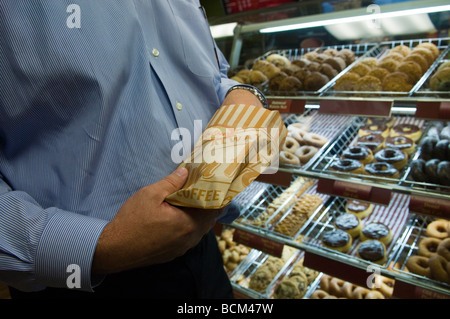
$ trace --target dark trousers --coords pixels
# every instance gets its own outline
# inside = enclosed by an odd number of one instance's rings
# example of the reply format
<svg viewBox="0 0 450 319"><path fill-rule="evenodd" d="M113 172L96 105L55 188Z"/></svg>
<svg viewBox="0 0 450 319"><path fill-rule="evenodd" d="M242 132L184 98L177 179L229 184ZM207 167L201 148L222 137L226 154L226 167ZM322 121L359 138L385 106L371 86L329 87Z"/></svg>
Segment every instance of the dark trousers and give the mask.
<svg viewBox="0 0 450 319"><path fill-rule="evenodd" d="M50 288L38 292L24 293L10 287L10 291L12 299L27 298L83 298L87 299L104 298L141 298L164 299L226 299L233 298L232 288L228 277L223 268L222 256L219 251L214 233L210 231L201 241L198 245L190 250L184 255L170 262L162 264L106 276L102 283L94 289L95 293L78 291L72 289Z"/></svg>

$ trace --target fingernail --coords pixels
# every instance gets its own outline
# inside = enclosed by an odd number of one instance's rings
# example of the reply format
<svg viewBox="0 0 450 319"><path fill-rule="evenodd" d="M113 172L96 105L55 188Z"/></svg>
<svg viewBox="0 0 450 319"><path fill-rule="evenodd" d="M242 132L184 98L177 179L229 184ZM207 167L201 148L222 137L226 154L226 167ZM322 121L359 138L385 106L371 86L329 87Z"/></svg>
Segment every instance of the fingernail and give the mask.
<svg viewBox="0 0 450 319"><path fill-rule="evenodd" d="M180 167L175 170L175 174L179 176L184 178L185 177L188 175L188 170L184 167Z"/></svg>

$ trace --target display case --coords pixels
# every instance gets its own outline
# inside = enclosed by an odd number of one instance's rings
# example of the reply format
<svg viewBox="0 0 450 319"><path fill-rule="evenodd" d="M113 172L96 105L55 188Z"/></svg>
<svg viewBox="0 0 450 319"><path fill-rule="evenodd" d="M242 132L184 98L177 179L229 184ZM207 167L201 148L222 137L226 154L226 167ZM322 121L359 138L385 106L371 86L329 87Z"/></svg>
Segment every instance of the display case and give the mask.
<svg viewBox="0 0 450 319"><path fill-rule="evenodd" d="M450 217L450 183L445 174L441 178L419 180L415 172L416 162L431 160L424 139L437 134L450 122L450 95L448 89L439 90L431 83L436 73L449 61L449 37L433 35L435 37L416 37L412 35L376 41L355 41L309 48L297 47L268 50L254 59L252 66L258 61L267 61L270 56L278 55L291 62L303 59L308 52L322 54L327 50L337 52L345 49L353 52L354 60L328 78L326 82L312 90L301 87L287 91L272 88L269 79L257 84L269 100L270 108L282 113L286 126L296 123L307 123L309 131L325 138L325 142L307 162L281 163L276 174L263 174L235 199L241 207L242 216L232 224L235 241L259 251L241 263L230 275L233 286L240 296L256 298L275 298L274 292L285 276L287 279L295 263L301 260L303 266L318 272L300 298L310 298L314 291L325 285L323 276L332 276L366 288L370 279L380 276L391 280L393 293L388 297L401 298L450 298L450 284L430 275L419 275L407 269L408 258L419 254L422 240L429 236L427 229L430 224L441 219L448 221ZM405 164L395 176L377 176L364 173L338 172L332 168L334 162L341 159L345 150L358 145L358 139L368 120L382 119L390 121L390 128L399 125L418 127L421 136L414 141L414 150L408 154ZM378 64L398 47L405 47L411 51L425 43L433 44L439 51L407 88L399 91L390 90L380 86L366 90L342 90L336 85L362 62L370 61ZM369 217L360 220L364 226L376 221L388 225L392 238L385 246L385 260L380 263L364 259L358 254L361 238L355 238L349 251L342 252L324 247L322 240L325 232L335 228L336 219L347 212L346 203L350 201L372 204L373 210ZM254 291L247 286L251 276L270 257L280 258L285 247L297 248L299 252L280 269L263 291ZM232 64L238 65L244 30L259 30L263 25L249 25L237 28L231 59ZM287 24L284 20L270 22L270 26ZM438 1L430 1L429 5L446 4ZM446 154L440 161L450 161ZM312 207L307 212L299 207ZM315 204L309 204L312 198L316 198ZM423 1L411 1L424 5Z"/></svg>

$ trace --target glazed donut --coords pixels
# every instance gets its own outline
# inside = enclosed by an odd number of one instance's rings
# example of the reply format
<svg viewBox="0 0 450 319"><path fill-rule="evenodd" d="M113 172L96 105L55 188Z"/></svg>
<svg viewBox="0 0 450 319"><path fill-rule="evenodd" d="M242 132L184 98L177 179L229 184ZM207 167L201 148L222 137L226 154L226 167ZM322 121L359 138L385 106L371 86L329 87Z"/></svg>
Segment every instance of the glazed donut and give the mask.
<svg viewBox="0 0 450 319"><path fill-rule="evenodd" d="M367 147L363 146L353 146L343 151L342 156L345 158L357 160L361 162L363 164L367 164L373 161L373 154L371 150Z"/></svg>
<svg viewBox="0 0 450 319"><path fill-rule="evenodd" d="M427 225L426 234L430 237L434 237L439 239L443 239L447 238L448 235L447 230L448 225L448 221L444 220L436 220Z"/></svg>
<svg viewBox="0 0 450 319"><path fill-rule="evenodd" d="M410 124L399 124L392 127L390 132L390 136L394 137L397 136L404 136L409 138L415 142L417 142L420 138L422 134L422 130L416 125Z"/></svg>
<svg viewBox="0 0 450 319"><path fill-rule="evenodd" d="M367 147L372 150L373 153L377 152L382 147L384 140L384 139L381 135L377 134L368 134L370 135L360 136L357 140L356 145L359 146L363 146Z"/></svg>
<svg viewBox="0 0 450 319"><path fill-rule="evenodd" d="M370 292L366 294L365 299L385 299L385 296L380 292L375 290L371 290Z"/></svg>
<svg viewBox="0 0 450 319"><path fill-rule="evenodd" d="M374 134L380 135L384 138L386 138L389 134L389 128L384 124L377 124L379 125L373 124L369 124L371 125L364 125L359 128L358 135L360 136L364 136Z"/></svg>
<svg viewBox="0 0 450 319"><path fill-rule="evenodd" d="M420 240L419 244L418 253L419 256L423 256L429 258L433 255L437 253L437 251L439 244L443 241L439 239L431 237L424 237L424 238Z"/></svg>
<svg viewBox="0 0 450 319"><path fill-rule="evenodd" d="M348 252L351 246L352 242L352 237L346 232L342 230L338 229L334 229L326 232L325 233L322 238L322 242L325 247L334 250L341 252Z"/></svg>
<svg viewBox="0 0 450 319"><path fill-rule="evenodd" d="M442 282L449 283L450 283L450 275L447 271L446 269L447 265L449 262L443 257L439 255L434 255L429 259L429 263L431 275L432 278Z"/></svg>
<svg viewBox="0 0 450 319"><path fill-rule="evenodd" d="M336 218L334 224L337 229L340 229L345 231L351 236L354 238L358 237L361 230L362 229L362 225L359 218L355 215L348 213L344 213L346 214L342 214Z"/></svg>
<svg viewBox="0 0 450 319"><path fill-rule="evenodd" d="M389 244L392 239L392 235L390 230L389 227L382 223L378 222L371 222L364 226L361 232L360 237L362 241L371 240L377 240L385 244L385 245Z"/></svg>
<svg viewBox="0 0 450 319"><path fill-rule="evenodd" d="M293 123L289 125L288 125L287 129L290 130L294 130L299 129L303 131L309 131L310 127L309 124L301 122L295 122L297 123Z"/></svg>
<svg viewBox="0 0 450 319"><path fill-rule="evenodd" d="M439 255L443 257L449 262L450 262L450 238L447 238L442 241L437 248L437 251L436 251Z"/></svg>
<svg viewBox="0 0 450 319"><path fill-rule="evenodd" d="M397 149L393 148L387 148L379 151L375 153L374 157L377 162L383 162L388 163L394 166L396 169L401 170L406 164L408 160L408 155L403 152Z"/></svg>
<svg viewBox="0 0 450 319"><path fill-rule="evenodd" d="M300 160L293 154L289 152L283 151L281 151L279 156L280 158L280 163L294 165L300 165Z"/></svg>
<svg viewBox="0 0 450 319"><path fill-rule="evenodd" d="M404 152L409 155L411 155L415 150L415 142L411 139L407 137L403 136L396 136L394 137L387 137L385 141L384 142L384 148L395 148L400 150Z"/></svg>
<svg viewBox="0 0 450 319"><path fill-rule="evenodd" d="M293 138L288 136L286 138L281 150L287 152L289 152L293 154L297 151L300 146L298 142Z"/></svg>
<svg viewBox="0 0 450 319"><path fill-rule="evenodd" d="M387 178L391 178L398 179L399 175L399 173L397 169L391 164L382 162L376 162L372 163L366 164L364 168L365 172L371 175Z"/></svg>
<svg viewBox="0 0 450 319"><path fill-rule="evenodd" d="M353 297L354 291L357 287L357 286L349 282L345 282L342 287L342 291L343 295L347 298L350 299Z"/></svg>
<svg viewBox="0 0 450 319"><path fill-rule="evenodd" d="M302 145L304 146L300 146L296 151L295 154L299 159L301 164L306 164L318 151L318 149L316 147L308 145Z"/></svg>
<svg viewBox="0 0 450 319"><path fill-rule="evenodd" d="M330 279L329 288L328 293L337 297L344 297L345 295L343 290L344 284L345 286L345 281L342 280L334 277Z"/></svg>
<svg viewBox="0 0 450 319"><path fill-rule="evenodd" d="M311 132L307 132L303 137L304 140L307 145L315 146L320 148L328 142L328 139L322 136Z"/></svg>
<svg viewBox="0 0 450 319"><path fill-rule="evenodd" d="M330 295L325 291L321 289L316 289L311 295L310 299L324 299Z"/></svg>
<svg viewBox="0 0 450 319"><path fill-rule="evenodd" d="M386 255L386 248L383 242L376 240L365 240L358 245L357 254L359 258L373 262L377 264L385 264L387 256Z"/></svg>
<svg viewBox="0 0 450 319"><path fill-rule="evenodd" d="M368 294L372 291L368 289L363 287L356 287L353 293L352 299L366 299L367 294Z"/></svg>
<svg viewBox="0 0 450 319"><path fill-rule="evenodd" d="M363 166L359 161L351 159L339 159L335 161L330 166L331 170L336 171L349 173L356 174L362 174L364 173Z"/></svg>
<svg viewBox="0 0 450 319"><path fill-rule="evenodd" d="M393 289L395 281L396 280L380 275L375 275L375 287L387 298L391 298L393 294Z"/></svg>
<svg viewBox="0 0 450 319"><path fill-rule="evenodd" d="M415 274L429 278L431 275L429 264L429 258L422 256L412 256L407 259L406 264L408 270Z"/></svg>
<svg viewBox="0 0 450 319"><path fill-rule="evenodd" d="M331 278L329 275L325 274L324 273L320 279L320 288L323 290L328 292L329 290L329 285Z"/></svg>
<svg viewBox="0 0 450 319"><path fill-rule="evenodd" d="M296 140L299 144L300 145L304 145L306 144L304 140L304 135L308 132L300 129L291 129L293 130L289 131L290 136Z"/></svg>
<svg viewBox="0 0 450 319"><path fill-rule="evenodd" d="M365 218L369 215L370 215L373 210L373 205L372 203L362 202L355 200L347 200L346 204L345 209L346 212L355 215L361 219Z"/></svg>

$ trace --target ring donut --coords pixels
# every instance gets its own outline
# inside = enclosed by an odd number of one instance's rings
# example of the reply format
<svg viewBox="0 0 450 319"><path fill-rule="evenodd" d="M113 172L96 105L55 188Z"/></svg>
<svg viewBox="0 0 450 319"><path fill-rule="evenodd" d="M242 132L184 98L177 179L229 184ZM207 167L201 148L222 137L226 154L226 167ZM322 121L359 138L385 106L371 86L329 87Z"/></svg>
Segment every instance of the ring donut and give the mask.
<svg viewBox="0 0 450 319"><path fill-rule="evenodd" d="M391 298L393 294L393 292L395 280L381 275L375 275L375 287L387 298Z"/></svg>
<svg viewBox="0 0 450 319"><path fill-rule="evenodd" d="M297 123L293 123L289 125L288 125L287 129L290 130L296 130L309 131L310 127L307 123L295 122Z"/></svg>
<svg viewBox="0 0 450 319"><path fill-rule="evenodd" d="M449 283L450 283L450 275L447 271L446 269L448 262L445 258L439 255L433 255L429 260L430 269L432 278L442 282Z"/></svg>
<svg viewBox="0 0 450 319"><path fill-rule="evenodd" d="M443 257L449 262L450 262L450 238L449 238L442 240L442 241L437 248L437 254L438 254Z"/></svg>
<svg viewBox="0 0 450 319"><path fill-rule="evenodd" d="M368 291L370 292L366 294L365 299L385 299L385 297L381 292L374 290L370 290L372 291Z"/></svg>
<svg viewBox="0 0 450 319"><path fill-rule="evenodd" d="M299 144L300 145L305 145L304 136L306 133L307 135L307 131L306 131L299 129L291 129L293 130L289 131L290 137L294 138Z"/></svg>
<svg viewBox="0 0 450 319"><path fill-rule="evenodd" d="M338 278L332 277L329 283L329 290L328 290L331 295L333 295L337 297L344 297L344 294L343 287L345 283L346 282Z"/></svg>
<svg viewBox="0 0 450 319"><path fill-rule="evenodd" d="M307 132L303 137L304 140L307 145L315 146L320 148L328 142L328 139L322 136L311 132Z"/></svg>
<svg viewBox="0 0 450 319"><path fill-rule="evenodd" d="M300 146L296 151L295 154L299 159L301 163L302 164L306 164L318 151L318 149L316 147L308 145L302 145L304 146Z"/></svg>
<svg viewBox="0 0 450 319"><path fill-rule="evenodd" d="M320 279L320 288L323 290L328 292L329 290L329 283L331 279L331 277L329 275L325 274L324 273Z"/></svg>
<svg viewBox="0 0 450 319"><path fill-rule="evenodd" d="M372 291L368 289L363 287L356 287L353 293L352 299L366 299L366 296Z"/></svg>
<svg viewBox="0 0 450 319"><path fill-rule="evenodd" d="M295 154L295 153L300 146L298 142L298 141L291 137L286 137L285 141L282 147L282 151L291 152L289 153Z"/></svg>
<svg viewBox="0 0 450 319"><path fill-rule="evenodd" d="M427 225L426 232L427 236L442 239L444 239L448 237L447 226L448 228L448 221L444 220L436 220Z"/></svg>
<svg viewBox="0 0 450 319"><path fill-rule="evenodd" d="M424 237L419 243L418 255L423 256L429 258L433 255L437 253L437 251L439 244L443 241L439 239L432 237Z"/></svg>
<svg viewBox="0 0 450 319"><path fill-rule="evenodd" d="M300 160L293 154L289 152L283 151L281 151L279 156L280 158L280 163L295 165L300 165Z"/></svg>
<svg viewBox="0 0 450 319"><path fill-rule="evenodd" d="M426 277L430 277L431 275L431 271L429 265L429 258L422 256L412 256L407 259L406 264L407 267L409 271L418 275Z"/></svg>
<svg viewBox="0 0 450 319"><path fill-rule="evenodd" d="M329 296L329 294L325 291L321 289L316 289L318 290L315 290L311 296L311 299L323 299Z"/></svg>

